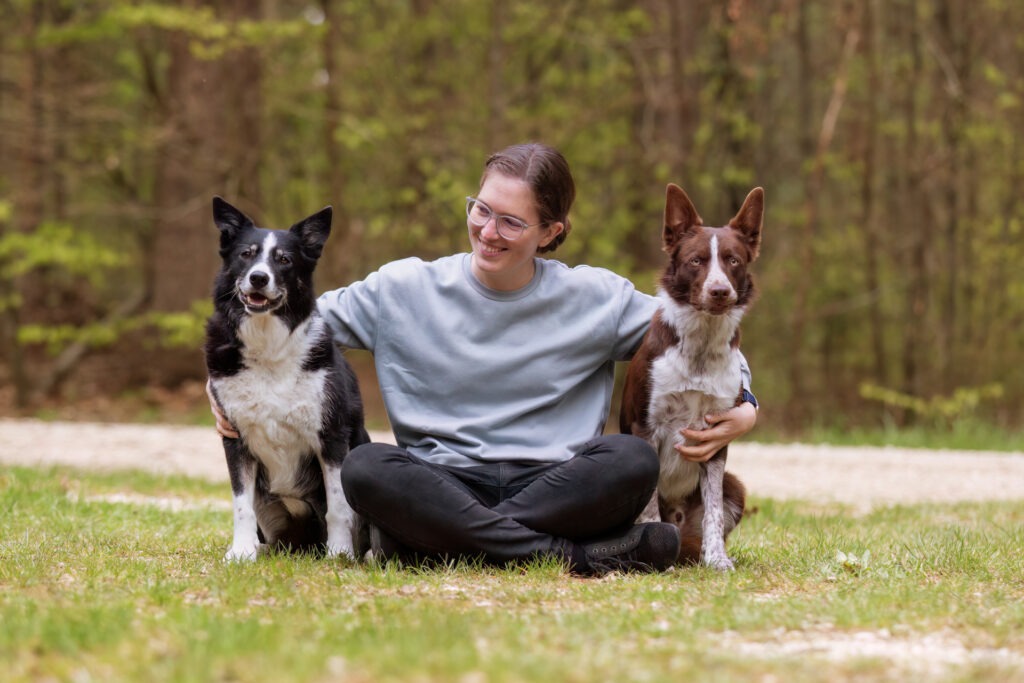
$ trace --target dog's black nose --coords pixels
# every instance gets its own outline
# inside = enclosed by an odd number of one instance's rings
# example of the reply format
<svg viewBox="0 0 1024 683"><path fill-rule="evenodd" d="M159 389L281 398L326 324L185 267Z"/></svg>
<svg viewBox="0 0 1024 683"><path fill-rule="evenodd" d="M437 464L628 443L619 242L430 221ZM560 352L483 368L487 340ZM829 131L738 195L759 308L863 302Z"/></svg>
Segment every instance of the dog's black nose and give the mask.
<svg viewBox="0 0 1024 683"><path fill-rule="evenodd" d="M709 293L712 298L716 300L726 299L729 294L729 288L722 286L718 287L714 287L709 290Z"/></svg>
<svg viewBox="0 0 1024 683"><path fill-rule="evenodd" d="M263 272L258 271L250 274L249 281L252 286L256 288L261 288L266 286L269 282L269 275Z"/></svg>

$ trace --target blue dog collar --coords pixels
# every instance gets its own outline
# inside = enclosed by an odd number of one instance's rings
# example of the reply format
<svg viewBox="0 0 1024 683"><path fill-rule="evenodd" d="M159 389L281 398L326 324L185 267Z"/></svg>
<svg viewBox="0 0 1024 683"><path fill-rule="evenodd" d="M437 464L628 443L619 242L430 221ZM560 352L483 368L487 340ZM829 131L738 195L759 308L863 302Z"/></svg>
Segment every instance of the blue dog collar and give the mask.
<svg viewBox="0 0 1024 683"><path fill-rule="evenodd" d="M744 388L741 393L741 403L749 403L753 405L756 410L759 406L756 397L748 390Z"/></svg>

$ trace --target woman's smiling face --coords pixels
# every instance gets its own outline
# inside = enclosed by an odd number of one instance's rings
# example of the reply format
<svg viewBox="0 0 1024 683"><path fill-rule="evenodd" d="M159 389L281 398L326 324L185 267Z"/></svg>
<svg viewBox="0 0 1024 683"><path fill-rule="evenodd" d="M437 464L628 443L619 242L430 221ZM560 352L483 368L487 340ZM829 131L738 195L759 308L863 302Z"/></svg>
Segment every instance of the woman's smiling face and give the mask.
<svg viewBox="0 0 1024 683"><path fill-rule="evenodd" d="M482 226L475 226L467 219L472 250L472 272L482 284L492 289L504 291L516 290L529 283L534 273L534 259L538 248L546 245L562 231L562 223L542 225L532 190L525 181L492 171L483 182L477 197L496 214ZM498 232L496 222L498 214L516 217L529 226L516 240L504 239Z"/></svg>

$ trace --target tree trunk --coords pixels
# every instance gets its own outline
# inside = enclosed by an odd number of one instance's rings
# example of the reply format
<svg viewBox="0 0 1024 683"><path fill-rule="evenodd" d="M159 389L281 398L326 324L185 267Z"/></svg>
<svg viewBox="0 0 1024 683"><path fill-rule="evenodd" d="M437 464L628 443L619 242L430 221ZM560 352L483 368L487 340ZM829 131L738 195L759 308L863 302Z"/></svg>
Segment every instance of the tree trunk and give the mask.
<svg viewBox="0 0 1024 683"><path fill-rule="evenodd" d="M967 103L970 99L967 89L970 83L970 13L957 12L958 7L948 0L941 0L936 7L936 18L939 36L935 49L945 85L940 91L947 92L949 100L944 108L941 123L942 135L945 146L947 172L944 176L946 186L943 191L945 213L943 235L944 268L947 279L944 290L939 341L939 373L941 393L947 393L960 384L957 359L960 336L960 299L963 286L962 266L965 255L961 247L969 248L969 243L961 240L962 216L971 216L964 208L968 176L973 174L964 173L967 162L964 137L968 114Z"/></svg>
<svg viewBox="0 0 1024 683"><path fill-rule="evenodd" d="M833 81L832 93L821 122L810 170L805 181L805 197L802 211L798 258L799 267L795 287L790 358L790 379L792 392L790 406L792 417L801 421L805 418L807 389L804 377L806 370L806 354L805 347L810 319L810 290L819 277L820 269L816 267L815 246L818 237L819 199L824 189L826 156L832 144L840 113L844 105L848 82L848 66L855 54L860 34L848 6L844 11L847 27L842 51ZM803 53L800 61L809 69L811 56ZM806 41L801 37L802 50L807 50ZM800 13L802 18L805 11L801 5ZM801 35L807 30L803 26ZM822 378L827 384L828 378Z"/></svg>
<svg viewBox="0 0 1024 683"><path fill-rule="evenodd" d="M170 48L165 115L167 134L158 155L160 161L155 190L156 220L151 263L153 293L151 307L158 312L188 311L193 302L209 297L217 264L217 237L209 210L212 195L223 195L259 220L256 210L260 205L259 175L260 145L260 66L256 51L248 47L234 50L212 60L195 57L190 48L191 36L179 31L169 37ZM200 360L196 350L162 352L157 379L170 384L195 375ZM222 18L237 20L259 10L244 0L203 1L189 6L213 6Z"/></svg>
<svg viewBox="0 0 1024 683"><path fill-rule="evenodd" d="M505 114L507 107L507 98L504 74L506 51L503 34L507 19L506 3L500 2L492 2L489 8L490 17L487 53L487 86L486 149L495 151L504 145L505 135Z"/></svg>
<svg viewBox="0 0 1024 683"><path fill-rule="evenodd" d="M357 261L353 254L358 247L358 235L354 228L348 202L347 176L342 148L337 136L340 129L344 107L342 100L342 89L345 79L344 69L339 63L339 56L346 43L343 27L344 18L340 12L338 0L320 0L326 29L321 45L323 68L327 75L325 90L323 130L323 141L327 167L328 198L334 209L331 236L317 272L319 281L331 283L332 288L348 282L355 276L352 265Z"/></svg>
<svg viewBox="0 0 1024 683"><path fill-rule="evenodd" d="M866 118L864 130L863 170L861 182L861 211L859 223L864 239L865 273L865 289L870 293L868 319L869 323L869 340L873 381L880 386L887 386L887 361L880 267L882 237L875 219L876 152L879 126L879 106L877 94L881 92L876 41L876 22L877 0L868 0L863 7L863 48L867 71L868 89Z"/></svg>
<svg viewBox="0 0 1024 683"><path fill-rule="evenodd" d="M903 181L900 193L900 225L907 231L908 255L905 268L906 290L901 360L904 393L921 396L923 388L920 367L922 345L926 332L928 307L927 270L928 228L933 217L930 203L924 200L922 188L922 170L918 159L919 147L919 116L915 89L907 88L903 104ZM910 3L904 22L906 43L910 53L910 71L907 75L907 83L920 83L923 69L916 3Z"/></svg>
<svg viewBox="0 0 1024 683"><path fill-rule="evenodd" d="M43 102L44 74L44 57L36 39L36 32L44 21L46 3L36 2L26 14L29 20L22 28L26 46L24 53L26 61L19 88L19 99L23 103L20 120L20 131L14 140L16 172L12 189L13 205L12 230L19 233L31 233L38 229L44 218L45 148L44 129L46 120ZM18 339L18 333L23 321L22 313L26 306L31 306L34 298L31 293L42 288L34 288L27 282L34 274L27 274L16 278L0 280L5 291L0 291L0 310L2 314L2 333L12 385L15 391L15 403L20 408L28 407L31 395L31 378L28 371L25 350Z"/></svg>

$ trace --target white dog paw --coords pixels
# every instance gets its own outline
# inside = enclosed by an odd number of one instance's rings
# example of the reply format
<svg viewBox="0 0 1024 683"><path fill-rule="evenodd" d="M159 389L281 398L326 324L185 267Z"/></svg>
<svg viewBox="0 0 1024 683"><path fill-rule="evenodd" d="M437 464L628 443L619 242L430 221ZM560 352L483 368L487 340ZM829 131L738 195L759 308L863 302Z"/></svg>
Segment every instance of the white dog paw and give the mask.
<svg viewBox="0 0 1024 683"><path fill-rule="evenodd" d="M225 553L224 562L251 562L256 560L259 550L259 543L255 544L248 544L234 545Z"/></svg>
<svg viewBox="0 0 1024 683"><path fill-rule="evenodd" d="M343 557L350 560L356 560L354 548L351 543L335 543L328 541L326 549L326 554L328 558L334 558Z"/></svg>
<svg viewBox="0 0 1024 683"><path fill-rule="evenodd" d="M735 565L732 559L724 555L716 555L718 556L706 557L703 560L704 564L720 572L732 571L735 569Z"/></svg>

